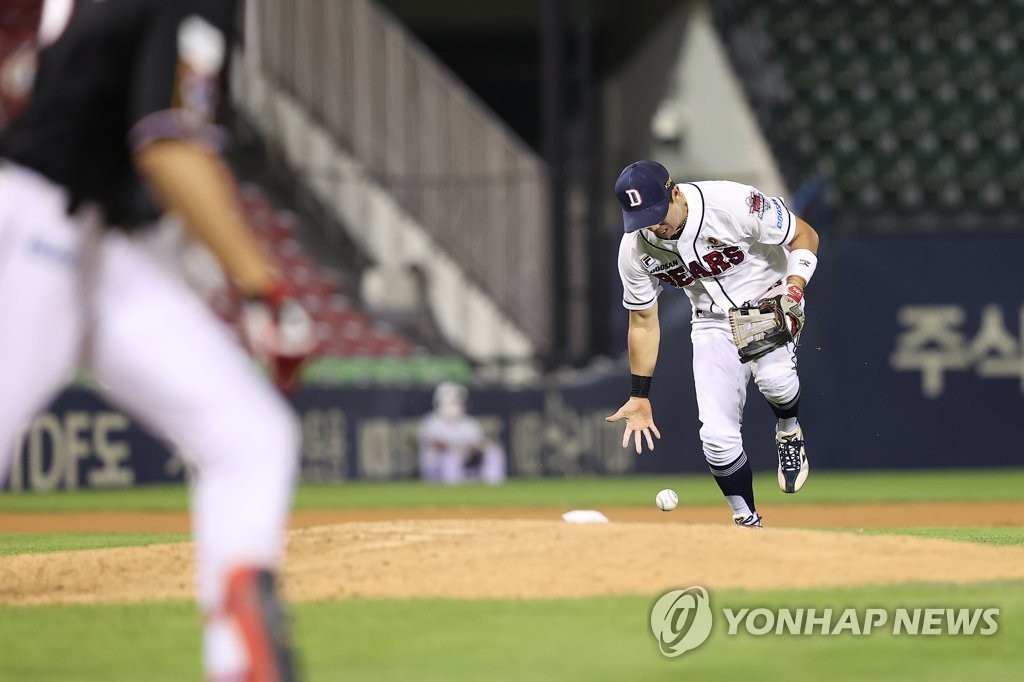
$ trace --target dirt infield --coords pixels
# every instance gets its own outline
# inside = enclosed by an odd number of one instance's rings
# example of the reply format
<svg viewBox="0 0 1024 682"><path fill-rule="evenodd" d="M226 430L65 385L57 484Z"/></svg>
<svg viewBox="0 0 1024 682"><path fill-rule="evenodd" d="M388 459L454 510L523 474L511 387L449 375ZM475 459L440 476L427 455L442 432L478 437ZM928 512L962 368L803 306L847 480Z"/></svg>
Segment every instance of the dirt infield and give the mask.
<svg viewBox="0 0 1024 682"><path fill-rule="evenodd" d="M921 526L1018 526L1024 518L1024 502L961 502L957 503L818 504L758 505L767 526L775 528L899 528ZM0 532L187 532L191 529L188 515L181 512L112 512L0 513ZM298 510L293 513L291 526L295 529L343 523L412 519L515 519L558 520L566 507L468 507L464 508L352 509L348 510ZM683 506L671 513L660 512L652 505L648 507L601 507L601 511L613 521L680 524L729 524L729 509L723 505Z"/></svg>
<svg viewBox="0 0 1024 682"><path fill-rule="evenodd" d="M713 588L773 589L865 585L907 582L966 582L1024 577L1024 548L987 546L899 536L877 536L772 528L757 532L720 524L672 523L673 514L653 513L660 523L625 521L610 509L611 524L578 525L550 519L452 518L453 510L447 510L448 519L415 518L348 522L332 525L297 528L290 533L285 585L292 600L305 601L367 597L545 598L622 594L654 595L668 588L697 584ZM0 557L0 604L127 602L190 598L192 594L192 549L188 543L88 551ZM991 515L991 519L1003 518L984 505L956 505ZM960 518L956 525L980 525L980 517ZM804 505L784 508L787 513L811 509ZM300 513L295 520L299 526L313 518ZM495 510L475 509L475 516L489 516ZM391 517L411 512L391 510ZM898 525L911 525L903 515ZM931 515L929 525L941 525Z"/></svg>

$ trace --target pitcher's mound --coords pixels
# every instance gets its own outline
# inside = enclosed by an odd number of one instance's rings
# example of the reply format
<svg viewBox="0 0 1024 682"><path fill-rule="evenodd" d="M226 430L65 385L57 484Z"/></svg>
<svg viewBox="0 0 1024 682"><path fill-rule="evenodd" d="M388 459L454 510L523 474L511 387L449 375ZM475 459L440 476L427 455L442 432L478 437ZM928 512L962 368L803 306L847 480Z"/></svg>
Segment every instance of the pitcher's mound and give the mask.
<svg viewBox="0 0 1024 682"><path fill-rule="evenodd" d="M632 523L577 525L557 521L493 520L414 520L341 524L291 531L284 582L290 599L302 601L371 597L535 598L630 594L656 595L668 589L698 585L713 588L777 589L915 582L967 582L1024 577L1024 548L989 546L898 536L863 536L832 532L774 529L755 531L726 526ZM0 604L116 602L191 598L192 594L192 546L184 543L132 548L14 556L0 559Z"/></svg>

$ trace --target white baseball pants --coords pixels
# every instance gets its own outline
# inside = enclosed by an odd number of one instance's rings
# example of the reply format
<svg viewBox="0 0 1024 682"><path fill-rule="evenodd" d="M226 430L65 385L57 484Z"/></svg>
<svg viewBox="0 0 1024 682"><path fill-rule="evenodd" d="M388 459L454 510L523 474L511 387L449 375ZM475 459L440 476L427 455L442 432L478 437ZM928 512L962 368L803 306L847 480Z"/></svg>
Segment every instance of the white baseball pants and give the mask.
<svg viewBox="0 0 1024 682"><path fill-rule="evenodd" d="M691 331L693 350L693 370L701 429L700 433L704 454L710 465L725 466L735 461L743 452L741 429L748 384L751 376L764 397L776 405L786 406L799 396L800 386L796 366L795 348L793 344L777 349L756 361L744 364L740 362L728 319L698 319L693 321Z"/></svg>
<svg viewBox="0 0 1024 682"><path fill-rule="evenodd" d="M32 172L10 163L0 165L0 432L0 475L7 473L13 442L30 420L53 399L80 362L92 371L105 397L155 432L172 440L197 467L198 475L191 502L198 559L198 597L203 610L215 610L222 602L225 576L236 566L274 567L279 561L300 448L300 436L296 416L255 368L222 324L184 284L167 273L127 234L103 231L85 211L68 217L65 190Z"/></svg>

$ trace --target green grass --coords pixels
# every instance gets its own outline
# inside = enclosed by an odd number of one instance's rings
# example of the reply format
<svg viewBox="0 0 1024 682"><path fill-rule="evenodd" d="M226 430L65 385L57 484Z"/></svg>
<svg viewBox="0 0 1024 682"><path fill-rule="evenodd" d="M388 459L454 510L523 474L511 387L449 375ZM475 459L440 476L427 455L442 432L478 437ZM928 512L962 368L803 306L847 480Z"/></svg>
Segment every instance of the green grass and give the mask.
<svg viewBox="0 0 1024 682"><path fill-rule="evenodd" d="M953 540L961 542L1012 546L1024 545L1024 527L912 527L910 528L872 528L853 531L859 534L882 535L906 535ZM850 532L847 528L842 532Z"/></svg>
<svg viewBox="0 0 1024 682"><path fill-rule="evenodd" d="M46 492L0 493L0 512L68 512L113 510L118 511L183 511L188 509L188 493L185 485L161 485L116 489L104 489Z"/></svg>
<svg viewBox="0 0 1024 682"><path fill-rule="evenodd" d="M0 680L30 680L34 682L138 681L165 682L200 679L199 616L192 603L175 603L89 606L0 607Z"/></svg>
<svg viewBox="0 0 1024 682"><path fill-rule="evenodd" d="M362 600L296 606L296 631L310 682L415 680L429 682L509 681L734 680L915 682L919 680L1012 679L1024 668L1024 581L963 586L944 585L777 592L712 592L715 614L723 607L844 607L1000 606L1000 632L992 637L893 637L878 631L870 637L727 637L722 617L706 645L673 661L660 656L647 628L648 610L656 595L575 600L520 601ZM191 603L43 607L0 607L0 680L91 682L199 680L199 619ZM685 504L719 504L721 495L709 475L519 480L497 488L475 486L448 488L409 482L301 486L295 506L306 509L407 507L649 505L658 488L675 487ZM776 489L773 472L757 477L759 499L772 503L1024 500L1024 469L1011 470L918 472L816 473L799 496L785 496ZM182 485L147 488L44 494L0 494L0 511L186 511L188 494ZM164 533L61 533L57 534L0 534L0 554L108 547L185 540L187 535ZM867 529L870 534L905 534L1002 545L1024 545L1024 527Z"/></svg>
<svg viewBox="0 0 1024 682"><path fill-rule="evenodd" d="M463 506L541 506L578 507L602 505L650 505L658 489L671 486L679 492L682 504L721 504L721 494L709 475L693 474L601 478L545 479L518 479L496 487L475 485L458 487L428 485L415 481L385 482L352 482L330 485L303 484L296 495L297 509L454 507ZM755 483L759 501L772 504L940 501L1001 501L1024 500L1024 469L909 472L815 472L799 495L785 495L778 490L773 472L759 475ZM184 486L156 486L119 490L84 490L76 492L0 494L0 511L65 511L108 510L176 511L187 510L187 492Z"/></svg>
<svg viewBox="0 0 1024 682"><path fill-rule="evenodd" d="M420 682L589 681L749 680L798 682L815 680L893 682L1014 678L1024 667L1024 582L1003 582L964 586L944 585L776 592L712 591L715 627L707 644L676 659L661 658L647 624L649 607L658 595L546 601L365 600L299 605L296 609L296 631L309 682L416 680ZM189 603L20 608L0 607L0 679L64 682L156 682L199 679L199 620ZM721 608L935 607L1000 607L999 632L990 637L890 636L881 628L868 637L778 637L728 636Z"/></svg>
<svg viewBox="0 0 1024 682"><path fill-rule="evenodd" d="M114 547L141 546L159 543L186 541L191 537L187 534L171 533L90 533L8 533L0 534L0 556L5 556L24 553L53 552L89 549L102 549Z"/></svg>

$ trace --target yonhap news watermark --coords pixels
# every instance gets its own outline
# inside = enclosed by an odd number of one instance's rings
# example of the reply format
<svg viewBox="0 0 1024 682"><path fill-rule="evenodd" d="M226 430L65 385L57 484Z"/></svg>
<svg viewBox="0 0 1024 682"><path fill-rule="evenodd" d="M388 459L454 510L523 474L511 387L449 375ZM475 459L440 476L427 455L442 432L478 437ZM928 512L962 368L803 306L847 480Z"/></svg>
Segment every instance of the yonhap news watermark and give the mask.
<svg viewBox="0 0 1024 682"><path fill-rule="evenodd" d="M727 636L829 636L868 636L880 633L895 636L990 636L998 633L1000 609L996 607L902 607L879 608L765 607L712 609L708 590L699 586L665 592L653 605L650 612L650 627L663 656L673 658L695 649L708 640L715 622L725 623L724 632Z"/></svg>

